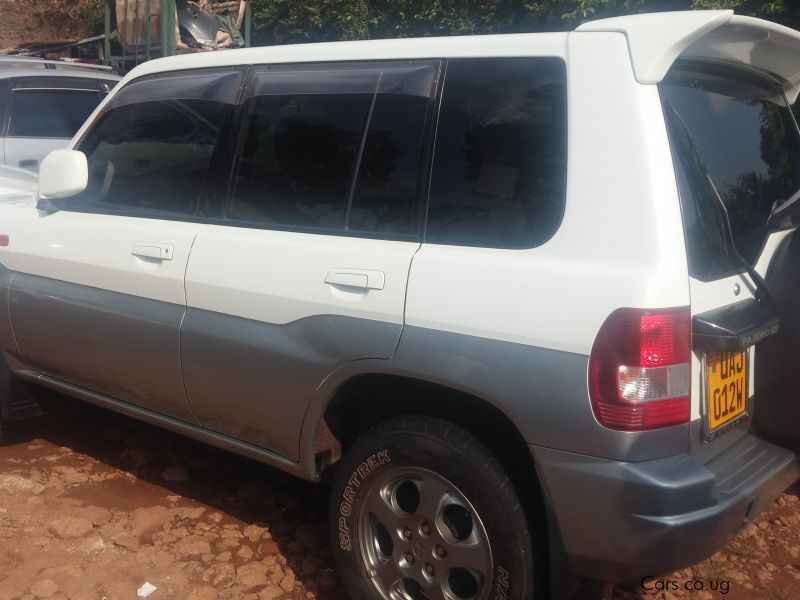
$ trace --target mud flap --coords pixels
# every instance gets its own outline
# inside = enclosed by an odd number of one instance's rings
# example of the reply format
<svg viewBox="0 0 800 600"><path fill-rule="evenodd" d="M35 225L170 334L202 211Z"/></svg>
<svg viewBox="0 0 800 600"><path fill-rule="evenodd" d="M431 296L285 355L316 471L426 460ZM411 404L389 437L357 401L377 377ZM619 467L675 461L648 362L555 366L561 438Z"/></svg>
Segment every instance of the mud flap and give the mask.
<svg viewBox="0 0 800 600"><path fill-rule="evenodd" d="M800 234L796 231L784 239L772 260L766 277L781 323L780 331L757 347L755 361L755 399L754 422L758 436L800 453L800 300Z"/></svg>

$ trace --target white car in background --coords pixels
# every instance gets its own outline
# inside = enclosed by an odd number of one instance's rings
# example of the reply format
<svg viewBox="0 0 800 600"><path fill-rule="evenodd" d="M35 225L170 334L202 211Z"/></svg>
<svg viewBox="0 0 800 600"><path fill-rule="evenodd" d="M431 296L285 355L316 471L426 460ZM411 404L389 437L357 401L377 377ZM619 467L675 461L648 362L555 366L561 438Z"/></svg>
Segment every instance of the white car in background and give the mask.
<svg viewBox="0 0 800 600"><path fill-rule="evenodd" d="M26 57L0 56L0 164L36 171L42 159L53 150L67 147L71 138L120 78L106 71L106 67Z"/></svg>
<svg viewBox="0 0 800 600"><path fill-rule="evenodd" d="M38 184L38 177L36 173L23 169L0 165L0 205L11 204L20 204L25 202L34 198Z"/></svg>

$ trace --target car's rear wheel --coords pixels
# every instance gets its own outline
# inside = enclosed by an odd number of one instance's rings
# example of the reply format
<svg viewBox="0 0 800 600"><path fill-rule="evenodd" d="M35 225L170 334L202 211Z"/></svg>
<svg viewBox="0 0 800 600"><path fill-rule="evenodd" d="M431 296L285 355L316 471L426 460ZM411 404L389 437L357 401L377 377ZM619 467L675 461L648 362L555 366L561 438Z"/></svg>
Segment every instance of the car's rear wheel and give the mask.
<svg viewBox="0 0 800 600"><path fill-rule="evenodd" d="M354 444L339 466L332 491L331 512L332 540L341 579L354 600L480 600L498 597L514 600L530 599L533 594L533 572L534 556L526 517L513 485L497 459L471 434L445 421L424 417L401 417L380 424Z"/></svg>

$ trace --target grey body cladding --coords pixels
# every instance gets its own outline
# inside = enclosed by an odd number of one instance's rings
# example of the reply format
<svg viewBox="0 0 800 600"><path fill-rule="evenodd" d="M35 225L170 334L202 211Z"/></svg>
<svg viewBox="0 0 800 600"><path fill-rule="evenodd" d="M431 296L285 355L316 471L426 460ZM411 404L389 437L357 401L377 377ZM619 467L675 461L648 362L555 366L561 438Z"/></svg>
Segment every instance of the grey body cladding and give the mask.
<svg viewBox="0 0 800 600"><path fill-rule="evenodd" d="M647 460L687 451L689 424L645 432L622 432L609 430L599 425L591 412L587 386L588 356L579 354L472 336L407 326L392 365L394 369L415 377L461 389L494 405L510 419L528 443L615 460Z"/></svg>
<svg viewBox="0 0 800 600"><path fill-rule="evenodd" d="M179 328L186 309L181 306L25 274L17 274L10 289L9 310L19 349L29 366L59 380L191 422L196 422L188 406L180 372Z"/></svg>
<svg viewBox="0 0 800 600"><path fill-rule="evenodd" d="M351 362L366 359L388 360L396 349L402 325L335 315L321 315L302 319L283 325L276 325L190 308L181 331L182 359L186 388L192 407L202 426L272 450L294 461L300 461L300 435L310 399L323 381L338 368Z"/></svg>
<svg viewBox="0 0 800 600"><path fill-rule="evenodd" d="M548 505L568 554L571 568L575 574L594 579L628 582L638 586L642 577L658 575L702 560L720 547L728 536L753 519L762 508L800 476L800 469L794 453L748 433L709 460L686 454L639 462L611 461L539 446L530 446L547 496Z"/></svg>
<svg viewBox="0 0 800 600"><path fill-rule="evenodd" d="M13 273L1 264L0 266L0 353L5 354L9 352L16 351L16 346L13 337L8 308L9 287L13 277Z"/></svg>
<svg viewBox="0 0 800 600"><path fill-rule="evenodd" d="M587 356L478 337L350 317L319 315L279 326L176 305L18 273L9 289L9 311L26 368L44 373L51 388L60 382L92 392L93 397L127 403L264 450L297 464L305 477L314 478L313 439L328 403L341 385L360 374L383 374L414 378L458 389L490 403L507 416L528 443L614 460L647 460L687 451L689 425L671 427L642 434L610 431L598 425L590 411L586 385ZM0 320L4 348L12 343L8 321ZM0 275L10 282L9 270Z"/></svg>
<svg viewBox="0 0 800 600"><path fill-rule="evenodd" d="M18 273L8 294L9 310L21 348L26 370L43 374L39 382L85 399L118 410L126 403L124 412L151 421L158 415L237 440L299 464L300 460L300 435L310 399L323 380L342 365L362 359L389 359L397 348L402 325L335 315L320 315L282 325L270 324L89 287ZM133 406L149 411L137 414ZM162 425L176 429L169 420Z"/></svg>

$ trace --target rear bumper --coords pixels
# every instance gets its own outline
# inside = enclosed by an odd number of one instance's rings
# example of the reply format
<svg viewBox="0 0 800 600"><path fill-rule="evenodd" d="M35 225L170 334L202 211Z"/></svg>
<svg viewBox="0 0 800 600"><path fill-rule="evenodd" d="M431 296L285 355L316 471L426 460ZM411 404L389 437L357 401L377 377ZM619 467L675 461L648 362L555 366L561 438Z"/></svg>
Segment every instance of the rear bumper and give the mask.
<svg viewBox="0 0 800 600"><path fill-rule="evenodd" d="M643 577L657 575L695 563L714 553L731 534L747 524L763 508L800 476L797 457L792 452L764 441L749 434L705 464L687 453L657 460L629 463L605 460L531 445L552 514L572 571L578 576L617 582L639 583Z"/></svg>

